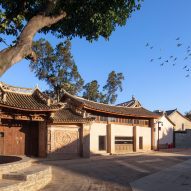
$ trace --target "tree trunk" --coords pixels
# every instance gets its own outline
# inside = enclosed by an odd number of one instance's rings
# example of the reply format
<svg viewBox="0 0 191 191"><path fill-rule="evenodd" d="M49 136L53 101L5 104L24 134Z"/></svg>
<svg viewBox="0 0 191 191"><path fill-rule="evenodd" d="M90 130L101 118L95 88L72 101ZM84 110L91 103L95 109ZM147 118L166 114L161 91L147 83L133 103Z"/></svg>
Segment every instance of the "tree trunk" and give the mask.
<svg viewBox="0 0 191 191"><path fill-rule="evenodd" d="M57 16L51 16L39 15L35 16L30 20L21 33L18 42L13 46L8 48L1 51L0 52L0 76L1 76L12 66L23 59L24 58L28 56L33 57L31 58L35 59L35 54L32 50L32 42L35 35L38 31L47 26L50 26L58 22L66 16L66 12L62 13Z"/></svg>

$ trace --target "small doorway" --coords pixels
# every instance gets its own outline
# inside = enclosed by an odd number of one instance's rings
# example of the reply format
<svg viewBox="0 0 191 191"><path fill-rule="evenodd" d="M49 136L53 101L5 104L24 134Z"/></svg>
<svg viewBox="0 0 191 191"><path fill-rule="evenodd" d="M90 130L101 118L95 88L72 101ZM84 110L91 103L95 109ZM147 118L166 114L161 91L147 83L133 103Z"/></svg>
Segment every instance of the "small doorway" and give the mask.
<svg viewBox="0 0 191 191"><path fill-rule="evenodd" d="M99 150L101 151L106 150L106 136L99 136Z"/></svg>
<svg viewBox="0 0 191 191"><path fill-rule="evenodd" d="M0 129L0 155L3 155L4 152L4 132L1 131L1 129ZM1 128L1 127L0 127Z"/></svg>
<svg viewBox="0 0 191 191"><path fill-rule="evenodd" d="M139 137L139 149L143 149L143 137Z"/></svg>

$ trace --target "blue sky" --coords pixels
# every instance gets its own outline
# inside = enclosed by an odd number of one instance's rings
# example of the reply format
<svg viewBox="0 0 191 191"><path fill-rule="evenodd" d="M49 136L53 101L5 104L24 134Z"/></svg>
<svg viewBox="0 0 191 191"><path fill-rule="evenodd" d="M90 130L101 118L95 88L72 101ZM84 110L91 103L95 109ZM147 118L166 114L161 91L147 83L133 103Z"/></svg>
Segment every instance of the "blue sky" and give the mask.
<svg viewBox="0 0 191 191"><path fill-rule="evenodd" d="M123 86L123 92L119 93L118 98L116 103L124 102L130 99L132 95L139 99L143 106L150 110L159 109L165 110L177 108L183 113L191 109L191 77L186 78L185 76L187 73L182 69L185 64L190 65L191 57L184 62L185 53L187 46L191 44L191 28L190 23L191 13L190 9L191 5L191 0L145 0L140 11L134 13L127 23L125 27L117 28L112 34L108 42L101 38L97 42L90 43L83 39L73 39L72 44L72 52L76 63L82 76L86 82L96 79L103 86L107 78L108 73L115 69L118 72L123 72L125 79ZM46 89L46 84L38 80L30 70L27 61L22 61L10 69L2 76L0 80L13 85L25 87L34 87L37 83L42 90ZM161 56L163 61L168 59L172 55L178 58L175 66L172 65L173 61L162 66L160 66L161 63L157 58ZM54 45L59 41L50 35L46 35L46 38ZM183 45L179 49L176 45L176 38L180 36L180 40ZM144 46L148 42L154 47L152 50ZM155 61L150 62L151 58ZM38 34L36 38L41 37Z"/></svg>

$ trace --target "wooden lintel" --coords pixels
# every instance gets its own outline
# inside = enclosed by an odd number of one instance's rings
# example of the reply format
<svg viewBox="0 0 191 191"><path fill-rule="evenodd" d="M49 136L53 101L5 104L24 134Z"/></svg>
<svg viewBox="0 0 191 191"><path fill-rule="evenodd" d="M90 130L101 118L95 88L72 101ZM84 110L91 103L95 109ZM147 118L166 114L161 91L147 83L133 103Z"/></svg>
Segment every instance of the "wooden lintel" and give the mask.
<svg viewBox="0 0 191 191"><path fill-rule="evenodd" d="M0 118L3 119L7 119L18 120L37 121L44 121L44 118L42 116L36 115L20 115L22 114L18 115L17 113L17 115L6 113L0 113Z"/></svg>

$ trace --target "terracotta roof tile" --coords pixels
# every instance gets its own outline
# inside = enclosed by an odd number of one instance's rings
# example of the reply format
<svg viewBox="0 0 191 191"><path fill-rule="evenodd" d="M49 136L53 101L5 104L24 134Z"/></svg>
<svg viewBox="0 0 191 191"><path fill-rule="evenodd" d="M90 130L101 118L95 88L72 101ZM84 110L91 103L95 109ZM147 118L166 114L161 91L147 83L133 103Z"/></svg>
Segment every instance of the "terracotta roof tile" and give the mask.
<svg viewBox="0 0 191 191"><path fill-rule="evenodd" d="M80 97L70 95L69 93L65 93L62 99L62 101L64 101L64 97L67 97L76 101L80 104L85 108L91 110L97 111L105 113L109 113L118 115L129 116L140 117L157 118L160 116L142 107L132 107L134 108L121 106L116 106L100 103L95 102L84 99Z"/></svg>
<svg viewBox="0 0 191 191"><path fill-rule="evenodd" d="M48 98L38 89L34 89L36 90L32 91L28 88L24 93L25 88L19 88L22 89L22 92L14 90L14 89L12 90L8 85L2 84L5 86L1 86L1 83L0 85L0 105L6 107L23 110L36 110L34 111L55 110L59 108L59 106L58 105L54 105L48 106ZM29 90L29 92L26 91Z"/></svg>
<svg viewBox="0 0 191 191"><path fill-rule="evenodd" d="M57 111L54 116L53 119L53 123L57 123L70 122L82 122L94 120L94 118L83 118L81 115L77 115L79 114L73 112L71 109L67 108L68 109L63 108L63 109Z"/></svg>

